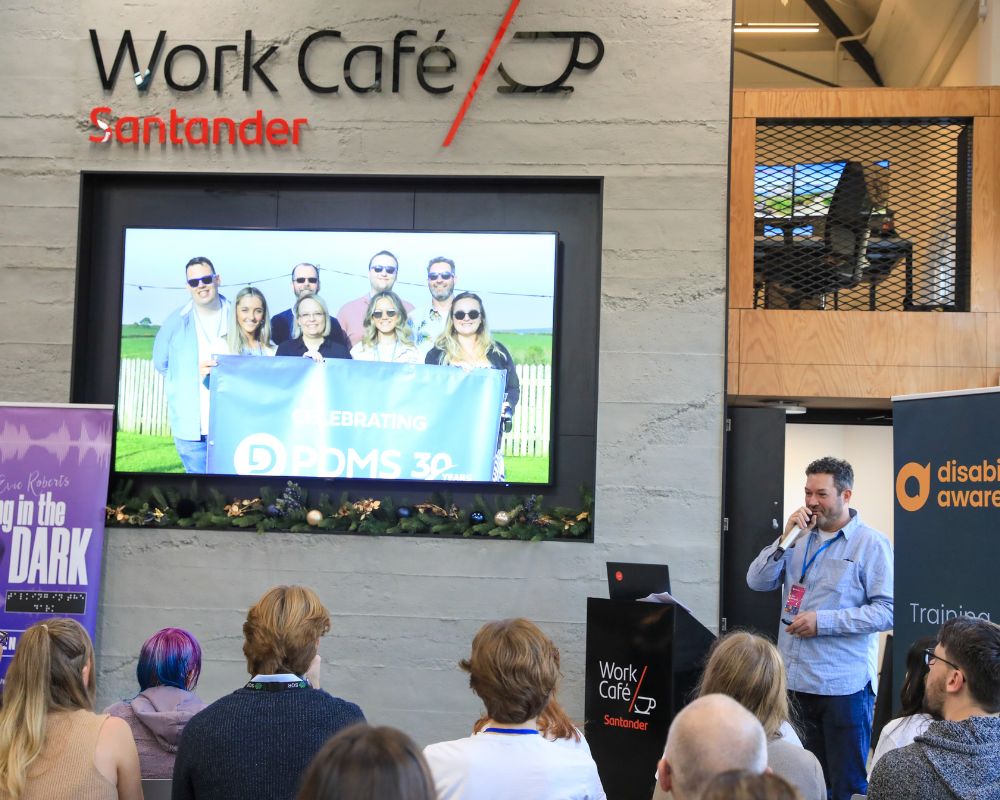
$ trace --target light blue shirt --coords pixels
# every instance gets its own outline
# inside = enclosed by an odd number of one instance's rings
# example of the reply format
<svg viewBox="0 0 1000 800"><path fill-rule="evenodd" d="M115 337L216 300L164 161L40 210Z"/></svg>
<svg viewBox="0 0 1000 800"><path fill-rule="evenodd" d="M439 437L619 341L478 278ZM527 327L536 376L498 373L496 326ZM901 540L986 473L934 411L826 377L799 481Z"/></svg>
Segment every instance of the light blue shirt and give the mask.
<svg viewBox="0 0 1000 800"><path fill-rule="evenodd" d="M823 695L847 695L860 691L870 681L877 690L878 633L893 627L893 555L889 541L883 534L865 525L855 510L850 509L850 520L811 564L802 583L806 590L799 613L816 611L818 636L807 638L788 635L785 624L779 624L778 646L785 662L790 690ZM817 531L802 538L776 562L772 559L778 543L765 547L750 566L747 575L747 584L752 590L767 591L782 587L782 609L791 586L800 581L808 547L810 560L824 543Z"/></svg>

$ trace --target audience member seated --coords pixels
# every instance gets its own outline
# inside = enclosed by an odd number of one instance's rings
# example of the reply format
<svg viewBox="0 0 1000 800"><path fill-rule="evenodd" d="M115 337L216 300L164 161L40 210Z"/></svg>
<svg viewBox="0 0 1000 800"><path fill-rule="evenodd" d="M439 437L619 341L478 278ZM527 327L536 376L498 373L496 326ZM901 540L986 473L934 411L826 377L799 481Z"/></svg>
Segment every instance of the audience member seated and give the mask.
<svg viewBox="0 0 1000 800"><path fill-rule="evenodd" d="M191 719L183 733L173 774L173 800L203 799L222 800L287 800L295 796L304 770L329 737L348 726L365 720L359 706L332 696L319 689L319 641L330 629L330 615L313 590L299 586L281 586L270 589L248 612L243 631L249 683L215 702Z"/></svg>
<svg viewBox="0 0 1000 800"><path fill-rule="evenodd" d="M353 725L332 737L314 758L305 776L298 800L436 800L437 796L428 766L416 744L403 732L391 727L370 727L366 725Z"/></svg>
<svg viewBox="0 0 1000 800"><path fill-rule="evenodd" d="M659 786L665 792L671 792L674 800L700 800L709 782L719 774L735 769L761 775L767 768L767 742L763 727L753 715L732 698L721 694L707 694L696 699L676 714L669 728L665 749L657 768Z"/></svg>
<svg viewBox="0 0 1000 800"><path fill-rule="evenodd" d="M123 720L93 713L95 686L93 648L88 634L76 620L55 618L30 626L20 637L6 677L0 720L0 796L13 800L135 800L142 797L139 760L131 732Z"/></svg>
<svg viewBox="0 0 1000 800"><path fill-rule="evenodd" d="M201 672L201 649L193 634L178 628L164 628L146 640L141 647L136 673L140 691L136 696L107 707L105 713L125 720L131 729L139 754L142 778L172 778L175 757L184 727L193 716L206 706L193 692Z"/></svg>
<svg viewBox="0 0 1000 800"><path fill-rule="evenodd" d="M1000 626L985 619L957 617L947 621L940 629L936 645L927 652L929 671L926 677L925 704L929 713L940 715L942 720L933 722L912 744L886 753L874 767L867 797L871 800L935 800L942 799L985 800L1000 797L1000 636Z"/></svg>
<svg viewBox="0 0 1000 800"><path fill-rule="evenodd" d="M767 737L768 765L771 770L793 784L807 800L826 800L827 792L821 765L815 755L803 748L790 722L786 674L782 658L776 646L768 639L743 631L737 631L719 639L713 648L700 681L698 695L724 694L736 700L754 715L762 725Z"/></svg>
<svg viewBox="0 0 1000 800"><path fill-rule="evenodd" d="M558 649L538 627L524 618L486 623L474 637L470 658L459 664L470 676L470 687L485 705L485 716L476 723L472 737L430 745L424 752L431 770L440 800L603 800L606 796L588 746L555 699L560 674Z"/></svg>
<svg viewBox="0 0 1000 800"><path fill-rule="evenodd" d="M900 694L901 704L899 713L885 725L881 733L871 761L868 774L870 778L875 765L885 753L912 743L918 735L922 734L934 719L924 708L925 690L925 678L929 671L925 650L932 649L936 643L936 637L924 637L917 640L909 649L906 661L906 673Z"/></svg>
<svg viewBox="0 0 1000 800"><path fill-rule="evenodd" d="M803 800L802 794L783 778L773 773L755 774L738 771L731 771L720 774L710 782L702 795L701 800Z"/></svg>

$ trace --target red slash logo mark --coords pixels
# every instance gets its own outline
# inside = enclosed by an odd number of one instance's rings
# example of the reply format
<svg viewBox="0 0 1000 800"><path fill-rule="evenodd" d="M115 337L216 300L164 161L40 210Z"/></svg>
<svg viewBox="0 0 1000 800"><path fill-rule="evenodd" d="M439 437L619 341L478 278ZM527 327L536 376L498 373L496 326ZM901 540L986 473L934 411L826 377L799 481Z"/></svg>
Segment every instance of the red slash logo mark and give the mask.
<svg viewBox="0 0 1000 800"><path fill-rule="evenodd" d="M510 24L519 4L520 0L511 0L510 4L506 13L461 106L441 146L447 147L451 144L477 91Z"/></svg>

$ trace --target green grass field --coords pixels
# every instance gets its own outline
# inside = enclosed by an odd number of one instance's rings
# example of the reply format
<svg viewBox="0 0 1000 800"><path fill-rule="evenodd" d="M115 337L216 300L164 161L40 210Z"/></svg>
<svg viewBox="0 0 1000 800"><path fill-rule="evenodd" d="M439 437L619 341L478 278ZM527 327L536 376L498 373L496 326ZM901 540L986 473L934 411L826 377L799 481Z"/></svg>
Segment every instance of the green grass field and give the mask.
<svg viewBox="0 0 1000 800"><path fill-rule="evenodd" d="M122 325L121 352L121 358L144 359L148 360L152 358L153 341L160 326L143 326L135 324Z"/></svg>
<svg viewBox="0 0 1000 800"><path fill-rule="evenodd" d="M115 470L123 472L183 473L181 462L176 452L172 437L118 432L116 438L116 449ZM505 457L506 475L508 482L542 483L547 480L549 459L545 457L509 457Z"/></svg>
<svg viewBox="0 0 1000 800"><path fill-rule="evenodd" d="M156 436L123 432L119 431L116 436L115 470L124 472L184 473L171 436Z"/></svg>
<svg viewBox="0 0 1000 800"><path fill-rule="evenodd" d="M500 331L493 331L494 337L499 341L510 351L515 364L528 364L543 365L552 363L552 334L528 333L524 334Z"/></svg>

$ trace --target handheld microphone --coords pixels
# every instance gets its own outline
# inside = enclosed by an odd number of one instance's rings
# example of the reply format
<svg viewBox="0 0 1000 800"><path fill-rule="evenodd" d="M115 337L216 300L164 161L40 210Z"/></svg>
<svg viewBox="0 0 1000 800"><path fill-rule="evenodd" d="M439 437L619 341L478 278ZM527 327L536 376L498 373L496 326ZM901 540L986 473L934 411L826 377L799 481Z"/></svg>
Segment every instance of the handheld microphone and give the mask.
<svg viewBox="0 0 1000 800"><path fill-rule="evenodd" d="M808 529L803 529L797 525L781 539L772 559L776 562L780 560L787 549L792 546L801 533Z"/></svg>

